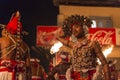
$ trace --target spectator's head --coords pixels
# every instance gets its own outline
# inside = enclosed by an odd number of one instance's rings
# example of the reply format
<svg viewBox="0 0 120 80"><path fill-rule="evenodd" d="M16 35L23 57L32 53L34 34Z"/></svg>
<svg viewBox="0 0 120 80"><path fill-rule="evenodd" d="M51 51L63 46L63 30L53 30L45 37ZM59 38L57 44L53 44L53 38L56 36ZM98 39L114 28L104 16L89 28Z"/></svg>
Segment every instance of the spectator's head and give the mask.
<svg viewBox="0 0 120 80"><path fill-rule="evenodd" d="M35 62L39 63L41 61L39 59L35 58L31 58L30 61L34 63L34 62L37 63Z"/></svg>
<svg viewBox="0 0 120 80"><path fill-rule="evenodd" d="M68 62L68 57L69 53L68 52L64 52L64 51L60 53L61 60L67 62Z"/></svg>
<svg viewBox="0 0 120 80"><path fill-rule="evenodd" d="M117 62L117 60L112 60L114 61L110 60L108 62L109 66L112 66L116 64Z"/></svg>

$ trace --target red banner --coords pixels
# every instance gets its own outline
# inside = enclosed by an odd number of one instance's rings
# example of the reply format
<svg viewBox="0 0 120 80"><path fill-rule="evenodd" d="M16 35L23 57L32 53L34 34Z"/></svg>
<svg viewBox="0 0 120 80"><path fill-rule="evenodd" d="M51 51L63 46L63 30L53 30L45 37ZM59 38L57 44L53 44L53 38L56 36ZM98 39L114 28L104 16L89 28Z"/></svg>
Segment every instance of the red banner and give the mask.
<svg viewBox="0 0 120 80"><path fill-rule="evenodd" d="M88 37L89 38L92 40L96 40L102 45L107 44L111 44L116 45L116 33L115 28L89 28L89 33L90 33Z"/></svg>
<svg viewBox="0 0 120 80"><path fill-rule="evenodd" d="M89 28L89 31L90 35L89 33L88 38L92 40L96 40L102 45L107 44L111 44L116 45L116 33L114 28ZM37 34L36 45L41 46L50 46L54 44L56 40L55 38L57 29L58 29L58 26L38 26L37 29Z"/></svg>
<svg viewBox="0 0 120 80"><path fill-rule="evenodd" d="M54 44L56 40L55 38L56 34L56 30L58 29L58 26L38 26L37 28L37 32L36 45L39 46L50 46Z"/></svg>

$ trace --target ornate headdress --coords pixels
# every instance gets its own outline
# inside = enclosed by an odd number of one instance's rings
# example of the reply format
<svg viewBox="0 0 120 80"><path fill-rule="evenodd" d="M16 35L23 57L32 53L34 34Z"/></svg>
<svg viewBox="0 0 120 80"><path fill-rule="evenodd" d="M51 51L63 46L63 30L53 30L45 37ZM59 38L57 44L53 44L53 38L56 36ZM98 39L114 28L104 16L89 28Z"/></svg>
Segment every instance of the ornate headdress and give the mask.
<svg viewBox="0 0 120 80"><path fill-rule="evenodd" d="M10 20L7 25L0 24L0 28L2 29L6 29L7 32L13 35L15 35L19 33L20 31L20 34L22 30L22 26L20 22L20 14L18 10L17 12L13 14Z"/></svg>
<svg viewBox="0 0 120 80"><path fill-rule="evenodd" d="M65 37L70 36L71 36L72 31L72 27L74 24L78 24L83 27L84 31L85 30L84 27L91 27L92 22L91 21L91 20L86 17L78 15L73 15L64 20L62 28L64 32L65 36ZM86 33L85 31L83 32Z"/></svg>
<svg viewBox="0 0 120 80"><path fill-rule="evenodd" d="M10 33L14 35L17 34L17 33L22 31L22 26L20 22L20 14L18 10L15 14L14 13L11 19L7 25L6 26L6 30Z"/></svg>
<svg viewBox="0 0 120 80"><path fill-rule="evenodd" d="M18 34L19 35L22 31L22 26L20 20L20 14L18 10L17 12L13 14L10 20L7 25L0 24L0 28L8 30L7 31L7 32L13 35L17 35Z"/></svg>

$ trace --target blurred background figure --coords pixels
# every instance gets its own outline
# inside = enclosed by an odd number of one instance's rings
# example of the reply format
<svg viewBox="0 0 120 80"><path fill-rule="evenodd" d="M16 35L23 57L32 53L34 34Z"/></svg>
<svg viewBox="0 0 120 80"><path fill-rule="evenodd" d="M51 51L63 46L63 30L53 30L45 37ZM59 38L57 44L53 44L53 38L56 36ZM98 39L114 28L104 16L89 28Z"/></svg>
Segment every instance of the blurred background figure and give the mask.
<svg viewBox="0 0 120 80"><path fill-rule="evenodd" d="M32 75L32 80L45 80L46 76L46 72L45 72L43 67L42 66L41 64L40 66L40 60L36 58L32 58L30 59L31 63L31 67Z"/></svg>
<svg viewBox="0 0 120 80"><path fill-rule="evenodd" d="M94 75L93 76L92 80L103 80L103 74L104 76L103 71L103 66L99 64L98 64L96 68L96 71Z"/></svg>
<svg viewBox="0 0 120 80"><path fill-rule="evenodd" d="M118 71L118 80L120 80L120 68Z"/></svg>
<svg viewBox="0 0 120 80"><path fill-rule="evenodd" d="M111 61L113 60L109 60L108 62L109 66L109 68L111 75L111 80L118 80L118 71L116 70L116 66L115 65L117 61L115 60Z"/></svg>
<svg viewBox="0 0 120 80"><path fill-rule="evenodd" d="M56 65L48 75L47 80L67 80L66 77L66 72L68 68L69 68L71 64L68 59L68 57L69 53L64 51L62 52L60 52L60 55L59 53L61 60L58 65ZM55 76L57 73L58 79L55 79Z"/></svg>

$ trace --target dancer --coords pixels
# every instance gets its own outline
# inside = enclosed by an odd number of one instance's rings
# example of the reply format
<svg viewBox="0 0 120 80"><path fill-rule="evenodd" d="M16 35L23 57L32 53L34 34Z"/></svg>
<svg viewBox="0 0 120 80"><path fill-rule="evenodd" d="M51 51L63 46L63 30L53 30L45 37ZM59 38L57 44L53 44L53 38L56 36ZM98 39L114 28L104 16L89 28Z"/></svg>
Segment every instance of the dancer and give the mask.
<svg viewBox="0 0 120 80"><path fill-rule="evenodd" d="M92 26L91 25L91 20L86 17L79 15L73 15L69 17L68 17L63 23L62 29L57 33L61 33L57 35L59 36L56 36L59 41L60 41L65 45L69 47L73 50L72 59L72 70L73 68L72 76L73 80L92 80L92 78L94 74L96 71L97 61L97 59L98 57L101 62L103 66L103 68L105 80L110 80L110 74L108 65L106 59L103 54L101 50L101 48L98 42L96 41L92 41L87 38L86 35L88 32L88 27ZM67 39L70 37L70 40Z"/></svg>
<svg viewBox="0 0 120 80"><path fill-rule="evenodd" d="M1 52L0 50L0 80L31 80L31 76L30 59L30 52L29 48L25 42L23 40L21 36L22 28L22 26L19 20L20 18L20 14L18 10L12 17L9 23L7 24L9 25L3 26L2 35L2 37L0 39L0 46L1 44L0 48Z"/></svg>

